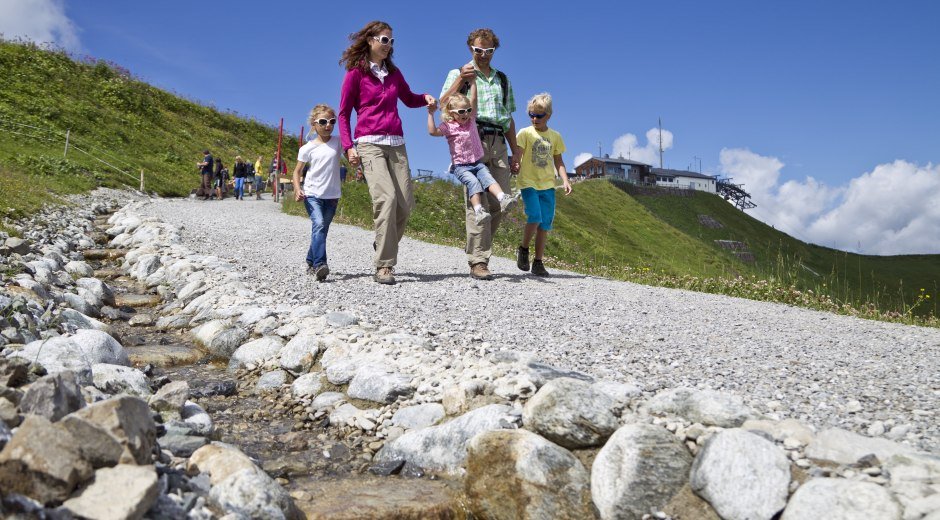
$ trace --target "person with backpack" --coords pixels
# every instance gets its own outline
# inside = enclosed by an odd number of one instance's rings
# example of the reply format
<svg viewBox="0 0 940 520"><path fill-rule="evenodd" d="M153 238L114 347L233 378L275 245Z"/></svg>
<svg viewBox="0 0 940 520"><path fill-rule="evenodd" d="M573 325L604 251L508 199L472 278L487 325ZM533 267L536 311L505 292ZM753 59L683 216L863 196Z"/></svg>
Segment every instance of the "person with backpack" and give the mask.
<svg viewBox="0 0 940 520"><path fill-rule="evenodd" d="M197 167L200 168L200 174L201 178L200 187L197 192L197 196L202 196L204 200L209 200L212 189L212 184L214 160L208 149L203 151L204 157L202 162L197 163Z"/></svg>
<svg viewBox="0 0 940 520"><path fill-rule="evenodd" d="M511 173L518 170L519 149L516 142L516 129L512 114L516 109L512 86L506 74L491 65L492 58L499 47L499 39L491 29L483 28L472 31L468 36L467 43L472 60L459 69L452 69L445 80L440 99L442 105L451 96L458 93L467 95L471 82L475 82L477 93L477 105L476 122L484 154L481 161L487 168L504 193L511 193L510 178ZM487 266L492 252L493 238L502 219L499 200L491 193L486 193L481 199L483 210L490 214L491 218L478 224L475 210L469 199L465 200L466 220L466 251L472 279L490 280L494 277Z"/></svg>
<svg viewBox="0 0 940 520"><path fill-rule="evenodd" d="M225 168L221 159L217 159L215 162L215 174L214 187L216 191L216 199L222 201L225 178L229 171Z"/></svg>

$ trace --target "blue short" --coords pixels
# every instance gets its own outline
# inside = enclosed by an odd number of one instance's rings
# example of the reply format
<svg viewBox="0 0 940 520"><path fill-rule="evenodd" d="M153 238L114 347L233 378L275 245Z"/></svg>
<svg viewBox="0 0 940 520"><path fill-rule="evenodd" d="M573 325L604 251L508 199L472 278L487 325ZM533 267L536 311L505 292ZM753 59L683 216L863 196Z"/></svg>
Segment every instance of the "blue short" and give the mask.
<svg viewBox="0 0 940 520"><path fill-rule="evenodd" d="M452 165L451 171L466 188L468 198L485 191L492 185L497 183L483 162L478 162L471 164L458 164Z"/></svg>
<svg viewBox="0 0 940 520"><path fill-rule="evenodd" d="M527 219L527 224L539 224L539 228L546 231L551 230L555 212L555 189L538 190L530 187L521 189L521 197L524 203L524 209Z"/></svg>

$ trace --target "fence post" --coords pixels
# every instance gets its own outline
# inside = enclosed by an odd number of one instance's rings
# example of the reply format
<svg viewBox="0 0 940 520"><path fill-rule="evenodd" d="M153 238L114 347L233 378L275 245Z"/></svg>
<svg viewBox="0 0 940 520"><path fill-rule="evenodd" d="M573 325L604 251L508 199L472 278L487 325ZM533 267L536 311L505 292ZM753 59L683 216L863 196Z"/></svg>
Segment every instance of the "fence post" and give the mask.
<svg viewBox="0 0 940 520"><path fill-rule="evenodd" d="M64 153L64 158L67 158L67 154L69 146L70 130L70 129L67 130L66 139Z"/></svg>
<svg viewBox="0 0 940 520"><path fill-rule="evenodd" d="M144 192L145 185L144 184L144 171L142 168L140 171L140 192Z"/></svg>

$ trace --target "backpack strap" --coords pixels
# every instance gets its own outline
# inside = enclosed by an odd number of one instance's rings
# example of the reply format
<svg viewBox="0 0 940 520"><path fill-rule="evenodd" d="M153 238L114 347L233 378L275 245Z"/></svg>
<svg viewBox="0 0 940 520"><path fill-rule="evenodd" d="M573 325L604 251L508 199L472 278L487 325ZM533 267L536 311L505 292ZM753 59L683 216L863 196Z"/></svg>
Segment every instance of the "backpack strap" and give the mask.
<svg viewBox="0 0 940 520"><path fill-rule="evenodd" d="M509 84L507 76L500 70L496 69L495 72L501 88L504 108L508 108ZM468 95L471 86L465 80L458 90L459 94Z"/></svg>

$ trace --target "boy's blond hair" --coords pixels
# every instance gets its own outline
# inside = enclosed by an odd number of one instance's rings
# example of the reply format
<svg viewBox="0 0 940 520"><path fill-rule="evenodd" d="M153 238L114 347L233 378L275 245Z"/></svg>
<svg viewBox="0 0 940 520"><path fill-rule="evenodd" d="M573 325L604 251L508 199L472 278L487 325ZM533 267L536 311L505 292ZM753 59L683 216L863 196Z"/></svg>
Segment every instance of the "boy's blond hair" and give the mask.
<svg viewBox="0 0 940 520"><path fill-rule="evenodd" d="M550 94L544 92L535 95L527 102L527 111L532 112L536 109L540 109L548 114L552 114L552 98Z"/></svg>
<svg viewBox="0 0 940 520"><path fill-rule="evenodd" d="M335 117L335 111L329 106L325 104L317 104L311 111L308 118L308 121L311 127L315 124L317 119L331 115Z"/></svg>
<svg viewBox="0 0 940 520"><path fill-rule="evenodd" d="M459 107L470 107L471 103L469 99L466 95L460 93L456 93L448 97L441 110L441 117L443 121L450 122L454 120L454 117L450 110Z"/></svg>

